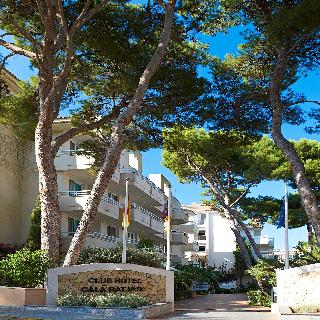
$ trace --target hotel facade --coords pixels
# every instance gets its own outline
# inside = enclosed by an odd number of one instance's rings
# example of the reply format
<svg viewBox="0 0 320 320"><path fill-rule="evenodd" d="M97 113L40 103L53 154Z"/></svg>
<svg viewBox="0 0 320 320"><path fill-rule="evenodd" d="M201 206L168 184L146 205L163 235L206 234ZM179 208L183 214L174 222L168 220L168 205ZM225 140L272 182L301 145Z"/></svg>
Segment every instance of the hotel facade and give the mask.
<svg viewBox="0 0 320 320"><path fill-rule="evenodd" d="M167 206L170 182L161 174L151 174L147 177L143 175L142 153L123 150L119 162L106 190L98 208L98 213L92 226L91 231L86 240L86 247L95 247L110 248L122 243L122 212L125 200L125 181L129 179L129 194L131 205L130 224L128 228L128 244L136 246L141 239L152 239L161 253L166 251L166 238L162 216L165 206ZM0 132L0 220L1 227L0 243L13 244L19 246L23 245L26 241L30 225L30 214L35 205L38 192L38 173L34 153L34 142L18 140L10 127L1 125ZM76 230L95 179L95 174L92 169L93 159L80 154L81 145L89 136L82 135L75 137L61 146L55 160L57 175L60 216L60 250L62 255L66 253L73 235ZM190 211L182 209L180 201L172 195L172 233L171 237L172 257L172 262L183 263L192 263L191 259L185 259L186 255L190 257L197 248L188 236L189 228L184 229L184 224L188 225ZM6 82L10 90L10 94L18 94L20 89L16 78L5 69L0 75ZM52 134L56 136L71 128L71 122L69 118L60 118L55 121Z"/></svg>

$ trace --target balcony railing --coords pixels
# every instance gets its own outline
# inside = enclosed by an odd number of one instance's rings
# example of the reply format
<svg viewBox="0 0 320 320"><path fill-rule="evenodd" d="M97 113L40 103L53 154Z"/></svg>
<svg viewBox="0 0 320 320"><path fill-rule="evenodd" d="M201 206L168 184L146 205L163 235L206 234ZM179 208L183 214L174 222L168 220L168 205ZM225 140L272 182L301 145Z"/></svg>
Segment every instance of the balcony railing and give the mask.
<svg viewBox="0 0 320 320"><path fill-rule="evenodd" d="M194 222L190 222L188 223L182 224L178 226L180 230L186 233L190 234L197 233L198 231L198 227Z"/></svg>
<svg viewBox="0 0 320 320"><path fill-rule="evenodd" d="M59 194L60 200L60 207L62 211L84 210L85 205L87 199L91 192L91 190L87 190L75 191L70 190L68 191L59 191L58 196ZM99 207L99 212L117 219L119 218L119 210L120 204L116 201L114 199L110 198L103 194Z"/></svg>
<svg viewBox="0 0 320 320"><path fill-rule="evenodd" d="M128 168L122 168L120 169L120 173L125 174L133 174L134 176L134 182L136 186L150 197L151 197L161 204L164 204L164 199L165 197L163 191L157 186L148 178L144 176L137 170L134 168L130 167Z"/></svg>
<svg viewBox="0 0 320 320"><path fill-rule="evenodd" d="M162 233L163 231L163 223L161 217L157 216L154 214L143 208L137 204L132 202L132 206L134 210L134 214L133 216L135 221L145 226L149 227L155 231L159 232L157 233Z"/></svg>
<svg viewBox="0 0 320 320"><path fill-rule="evenodd" d="M72 150L65 150L63 149L58 151L55 161L55 165L57 170L68 170L87 169L91 168L92 164L94 163L94 159L91 157L80 153L85 150L84 149ZM119 183L120 179L120 169L119 171L120 166L118 164L112 176L112 180L118 183Z"/></svg>
<svg viewBox="0 0 320 320"><path fill-rule="evenodd" d="M274 245L274 238L269 238L269 236L265 235L261 235L263 236L258 236L254 237L254 241L255 241L257 245L268 245L269 247L273 247Z"/></svg>

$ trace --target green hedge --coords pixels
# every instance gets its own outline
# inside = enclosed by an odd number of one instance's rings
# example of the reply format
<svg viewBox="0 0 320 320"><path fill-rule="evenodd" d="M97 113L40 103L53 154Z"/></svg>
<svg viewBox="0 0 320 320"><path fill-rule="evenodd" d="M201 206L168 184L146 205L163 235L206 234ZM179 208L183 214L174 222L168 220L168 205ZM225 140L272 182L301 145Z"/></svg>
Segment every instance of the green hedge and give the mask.
<svg viewBox="0 0 320 320"><path fill-rule="evenodd" d="M0 261L0 275L1 281L3 285L18 286L29 288L42 287L45 281L47 270L52 264L50 259L45 251L38 250L36 251L32 251L29 249L24 248L12 254L10 254L4 259Z"/></svg>
<svg viewBox="0 0 320 320"><path fill-rule="evenodd" d="M82 251L78 260L78 264L103 263L121 263L122 251L122 247L118 246L117 247L108 249L104 248L87 248ZM164 260L160 253L152 249L144 248L133 248L129 247L127 250L127 263L137 264L147 266L158 268L163 268Z"/></svg>
<svg viewBox="0 0 320 320"><path fill-rule="evenodd" d="M79 306L102 307L120 307L137 308L151 304L145 298L140 296L136 294L132 294L124 295L108 293L104 295L100 295L94 296L85 294L81 294L67 293L67 294L59 296L57 301L59 306Z"/></svg>
<svg viewBox="0 0 320 320"><path fill-rule="evenodd" d="M269 294L260 290L252 290L247 292L249 303L250 305L261 306L271 307L271 294Z"/></svg>

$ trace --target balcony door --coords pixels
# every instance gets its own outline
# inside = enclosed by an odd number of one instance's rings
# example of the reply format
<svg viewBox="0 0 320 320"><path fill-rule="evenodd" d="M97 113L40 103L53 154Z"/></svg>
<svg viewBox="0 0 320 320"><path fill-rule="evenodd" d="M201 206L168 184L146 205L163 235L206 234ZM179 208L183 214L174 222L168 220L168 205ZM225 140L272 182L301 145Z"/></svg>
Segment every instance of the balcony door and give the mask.
<svg viewBox="0 0 320 320"><path fill-rule="evenodd" d="M71 179L69 179L69 196L78 196L79 191L83 190L82 189L82 185L78 183Z"/></svg>

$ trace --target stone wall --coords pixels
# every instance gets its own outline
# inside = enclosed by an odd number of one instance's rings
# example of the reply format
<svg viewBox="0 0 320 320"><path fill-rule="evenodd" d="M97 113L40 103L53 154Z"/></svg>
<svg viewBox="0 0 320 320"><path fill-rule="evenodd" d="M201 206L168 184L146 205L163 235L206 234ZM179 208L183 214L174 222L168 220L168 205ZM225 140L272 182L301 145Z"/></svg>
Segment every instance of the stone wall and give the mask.
<svg viewBox="0 0 320 320"><path fill-rule="evenodd" d="M132 264L97 263L93 264L81 265L69 267L62 267L48 270L47 283L47 305L56 305L58 296L67 292L78 293L85 293L94 295L108 293L118 293L122 294L135 293L146 298L153 303L167 302L174 303L174 285L173 272L155 268Z"/></svg>
<svg viewBox="0 0 320 320"><path fill-rule="evenodd" d="M320 263L317 264L309 265L290 269L277 271L277 302L279 306L287 306L292 307L300 305L320 305Z"/></svg>
<svg viewBox="0 0 320 320"><path fill-rule="evenodd" d="M67 274L58 276L58 294L61 295L69 292L76 293L86 293L96 295L107 293L118 293L122 294L135 293L148 299L149 302L166 302L166 277L159 275L136 271L126 270L99 270L95 271Z"/></svg>

